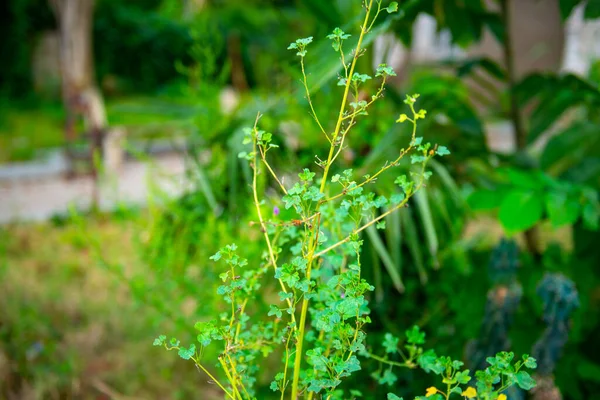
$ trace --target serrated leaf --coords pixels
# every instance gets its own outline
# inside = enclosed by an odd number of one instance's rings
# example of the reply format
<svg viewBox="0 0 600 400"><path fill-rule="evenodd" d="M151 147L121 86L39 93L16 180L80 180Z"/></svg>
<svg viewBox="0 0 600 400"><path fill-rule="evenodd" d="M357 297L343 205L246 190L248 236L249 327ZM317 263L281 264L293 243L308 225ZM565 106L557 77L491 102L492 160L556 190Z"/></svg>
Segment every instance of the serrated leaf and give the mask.
<svg viewBox="0 0 600 400"><path fill-rule="evenodd" d="M451 154L447 147L443 146L439 146L436 151L436 154L440 156L443 156Z"/></svg>
<svg viewBox="0 0 600 400"><path fill-rule="evenodd" d="M187 360L191 358L195 353L195 351L196 349L194 344L191 344L189 348L180 348L178 352L178 355L183 359Z"/></svg>

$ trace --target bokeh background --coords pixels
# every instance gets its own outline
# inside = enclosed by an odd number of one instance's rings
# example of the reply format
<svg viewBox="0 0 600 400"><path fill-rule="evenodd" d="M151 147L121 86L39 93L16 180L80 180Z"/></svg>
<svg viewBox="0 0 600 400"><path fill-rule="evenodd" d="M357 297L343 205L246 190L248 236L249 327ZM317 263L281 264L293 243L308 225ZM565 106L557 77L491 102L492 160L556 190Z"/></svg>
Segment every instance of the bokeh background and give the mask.
<svg viewBox="0 0 600 400"><path fill-rule="evenodd" d="M301 167L313 165L315 154L323 154L329 145L314 124L301 88L298 61L286 46L299 37L315 36L307 61L309 84L322 119L330 126L339 106L340 90L335 81L341 65L326 36L337 26L355 34L361 9L360 0L6 0L0 6L0 399L219 399L218 391L190 364L152 345L153 338L162 333L193 341L195 322L222 309L215 295L219 271L206 260L223 244L236 242L246 258L258 260L261 252L253 209L248 205L250 169L237 155L242 150L243 128L251 125L260 110L262 129L272 132L281 149L272 160L275 169L290 180ZM377 288L370 300L374 321L368 333L375 344L387 330L399 335L415 322L427 332L429 345L474 367L484 365L485 356L503 350L532 354L540 360L538 378L545 388L530 395L537 399L600 399L600 237L598 233L600 173L600 8L599 0L400 0L399 13L383 17L366 40L369 50L359 61L360 70L370 74L382 61L393 67L398 75L353 134L350 147L343 152L342 167L353 165L358 177L380 166L406 143L407 133L395 122L407 93L417 93L429 116L419 127L427 140L449 147L453 154L433 166L434 178L406 211L389 217L385 230L365 232L365 274ZM428 375L402 371L392 388L376 388L367 361L354 381L368 398L381 398L388 391L410 395L420 394L430 381ZM276 202L275 189L263 184L264 195ZM269 376L258 382L269 399Z"/></svg>

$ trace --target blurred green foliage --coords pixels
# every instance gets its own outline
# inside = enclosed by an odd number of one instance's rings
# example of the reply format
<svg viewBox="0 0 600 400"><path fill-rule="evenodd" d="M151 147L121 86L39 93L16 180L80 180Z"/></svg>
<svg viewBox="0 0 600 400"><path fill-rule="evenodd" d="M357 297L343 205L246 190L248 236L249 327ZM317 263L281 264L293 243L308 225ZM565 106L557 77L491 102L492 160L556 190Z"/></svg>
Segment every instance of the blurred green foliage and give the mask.
<svg viewBox="0 0 600 400"><path fill-rule="evenodd" d="M315 131L303 93L295 90L298 73L291 68L286 45L297 36L322 36L351 19L357 5L349 1L212 1L196 18L184 18L181 2L152 0L131 2L98 0L94 23L95 67L100 83L116 77L115 92L107 91L109 121L167 136L176 128L188 138L187 173L195 184L178 199L169 199L155 191L147 211L139 215L123 212L123 225L133 221L133 234L124 240L118 215L108 217L119 227L107 240L103 226L86 219L66 220L66 226L55 230L61 238L38 247L24 242L48 240L50 228L10 227L0 230L0 272L4 296L0 296L0 349L14 364L13 376L38 385L41 393L70 393L72 378L86 374L78 344L64 337L65 326L88 327L95 321L119 334L120 341L107 340L88 356L104 351L119 361L99 375L125 394L157 394L185 398L208 386L180 369L171 369L172 358L147 346L148 338L168 329L184 340L194 334L186 329L214 306L212 288L219 276L204 261L224 243L236 241L247 259L258 258L254 237L248 237L249 214L245 199L249 196L250 170L238 157L243 130L261 110L263 128L271 132L282 151L272 158L273 168L284 175L309 162L329 144ZM408 324L417 323L428 333L429 343L440 352L461 360L466 343L479 335L489 283L486 266L504 226L515 232L534 226L559 242L544 247L540 256L522 252L516 276L524 291L509 334L515 353L527 353L543 331L542 311L536 288L545 271L561 272L574 281L582 304L573 317L571 335L554 375L566 399L588 399L600 390L598 337L600 330L598 291L600 287L598 232L591 230L597 220L600 171L599 69L596 63L589 77L551 73L529 75L515 86L520 107L534 109L525 119L528 148L512 156L494 154L487 148L484 127L488 116L507 118L507 92L499 89L487 92L489 108L481 112L473 105L478 100L464 81L478 72L504 83L508 75L503 66L487 59L472 59L438 69L419 67L401 87L388 89L385 100L368 111L373 117L356 127L351 149L342 155L364 172L379 166L410 134L384 117L396 113L405 93L419 92L429 116L420 127L431 140L453 148L444 165L432 164L436 176L403 214L387 217L385 229L367 231L364 237L365 278L377 288L370 300L373 311L372 343L381 343L387 330L400 337ZM29 97L31 90L31 48L42 30L55 28L53 16L43 0L22 0L0 4L0 54L11 61L0 65L2 96ZM479 41L485 28L501 39L505 30L500 17L478 0L463 1L401 1L399 18L384 19L376 32L392 32L405 43L411 43L413 22L421 11L434 16L440 27L449 28L455 44L463 46ZM36 148L60 144L60 110L55 104L30 110L5 100L0 113L0 159L29 159ZM126 290L126 305L71 299L68 294L97 269L106 272L100 291ZM232 85L233 67L242 71L247 85L233 114L224 114L217 98L223 86ZM314 73L332 79L339 71L338 60L332 55L330 41L314 42ZM329 116L338 111L331 94L339 89L325 80L314 83L315 104ZM401 372L395 385L407 394L433 383L431 377ZM35 277L45 284L32 289L16 269L24 271L33 257ZM560 0L559 4L564 20L579 1ZM554 128L557 132L537 150L531 145ZM55 251L65 245L73 260L54 259ZM589 1L585 13L587 18L598 18L595 2ZM383 175L380 182L383 195L394 182ZM12 134L29 139L22 148L10 138ZM227 48L237 41L238 54L233 62ZM37 342L45 345L32 363L26 356L39 351ZM174 382L181 385L180 394L169 394ZM260 182L268 200L274 189ZM364 394L371 390L366 372ZM558 120L573 115L564 126ZM551 225L564 227L557 235ZM103 250L114 239L110 253ZM123 242L135 244L127 251ZM118 354L127 348L127 357Z"/></svg>

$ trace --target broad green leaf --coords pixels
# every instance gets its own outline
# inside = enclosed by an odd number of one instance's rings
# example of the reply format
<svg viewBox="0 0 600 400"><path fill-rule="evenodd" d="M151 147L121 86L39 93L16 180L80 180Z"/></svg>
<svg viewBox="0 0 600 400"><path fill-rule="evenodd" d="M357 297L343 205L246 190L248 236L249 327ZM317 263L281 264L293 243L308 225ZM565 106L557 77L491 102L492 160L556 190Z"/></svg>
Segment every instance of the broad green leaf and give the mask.
<svg viewBox="0 0 600 400"><path fill-rule="evenodd" d="M504 172L508 178L511 184L520 188L527 189L538 189L543 187L543 181L540 177L540 173L536 170L532 171L526 171L513 168L508 168L502 172Z"/></svg>
<svg viewBox="0 0 600 400"><path fill-rule="evenodd" d="M548 94L540 99L539 104L532 114L530 121L530 127L527 138L528 143L533 143L537 138L557 121L565 111L579 104L580 100L578 93L569 88L562 88L557 91Z"/></svg>
<svg viewBox="0 0 600 400"><path fill-rule="evenodd" d="M581 207L577 199L570 198L565 192L558 192L551 192L546 195L546 208L551 224L555 228L565 225L572 224L577 220L581 211Z"/></svg>
<svg viewBox="0 0 600 400"><path fill-rule="evenodd" d="M542 199L538 192L515 190L508 193L502 202L499 212L499 220L508 233L513 233L520 232L528 229L534 226L542 218L543 208Z"/></svg>
<svg viewBox="0 0 600 400"><path fill-rule="evenodd" d="M535 382L527 372L523 371L519 371L516 375L517 383L520 388L524 390L529 390L533 388L536 384Z"/></svg>
<svg viewBox="0 0 600 400"><path fill-rule="evenodd" d="M490 190L477 190L470 195L467 199L468 204L472 210L477 211L491 210L497 208L502 204L503 196L498 191Z"/></svg>

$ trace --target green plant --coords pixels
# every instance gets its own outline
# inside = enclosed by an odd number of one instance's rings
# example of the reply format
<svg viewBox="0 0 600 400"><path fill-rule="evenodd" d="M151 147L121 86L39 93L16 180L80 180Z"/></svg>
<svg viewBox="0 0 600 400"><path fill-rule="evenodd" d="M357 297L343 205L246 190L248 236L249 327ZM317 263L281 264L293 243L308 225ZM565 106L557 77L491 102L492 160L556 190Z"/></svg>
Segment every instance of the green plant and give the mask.
<svg viewBox="0 0 600 400"><path fill-rule="evenodd" d="M458 387L470 380L468 371L459 371L462 363L423 350L424 336L416 327L408 331L407 356L398 347L398 340L389 335L384 345L387 353L399 353L404 362L395 362L367 350L365 328L370 321L369 294L375 288L362 277L362 233L373 227L383 229L386 217L405 207L410 198L426 184L432 174L426 167L433 157L451 154L447 147L428 144L417 133L418 121L426 118L426 111L416 107L418 95L405 96L409 114L401 113L396 122L411 124L410 143L379 168L357 179L351 169L338 171L336 161L349 141L352 128L367 114L371 105L383 96L386 80L396 74L387 65L379 65L375 75L377 82L371 96L363 97L360 92L368 90L373 77L357 71L357 61L364 53L363 40L373 27L380 13L397 11L398 5L395 1L385 7L382 0L364 1L365 15L354 50L348 59L342 45L350 36L337 27L329 37L334 51L340 54L342 71L337 84L343 88L341 104L332 129L318 114L313 104L305 64L312 37L297 40L288 46L300 59L302 81L311 115L330 145L326 157L315 156L318 173L306 167L298 175L299 181L287 185L269 164L268 153L279 147L276 136L259 128L260 113L256 118L253 128L246 131L244 143L250 147L238 155L252 167L252 195L260 235L265 241L261 259L246 260L235 243L224 247L210 258L225 265L219 276L222 282L217 291L226 304L219 318L202 320L196 324L198 342L184 345L179 340L161 335L153 343L178 352L181 358L191 360L232 400L262 398L263 365L270 365L278 372L269 376L271 390L278 398L333 399L347 398L341 381L360 369L359 354L385 364L414 368L418 366L442 376L449 389L443 395L447 399L453 392L475 397L473 388L463 391ZM527 357L512 365L512 355L505 353L492 358L490 367L477 373L481 399L497 399L500 391L517 382L527 389L534 384L528 374L520 369L524 364L532 368L536 362ZM395 168L406 156L413 166L408 173L395 177L396 192L387 197L369 190L381 175ZM269 178L284 196L260 200L259 189ZM218 365L221 373L214 373L204 354L213 342L219 347ZM268 315L262 315L252 304L262 296L269 304ZM381 384L393 384L393 374L389 368L382 376L375 375ZM357 390L351 388L350 395L358 396ZM498 385L501 376L506 378Z"/></svg>
<svg viewBox="0 0 600 400"><path fill-rule="evenodd" d="M524 231L540 223L541 220L548 219L554 228L574 224L581 219L584 225L591 230L598 230L600 215L600 205L597 192L591 187L555 179L538 170L526 171L514 168L505 168L494 171L489 177L488 188L475 191L469 196L468 201L474 210L491 210L498 209L498 218L507 233L512 234Z"/></svg>

